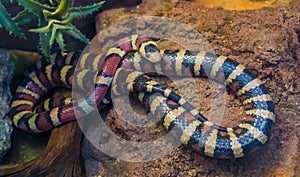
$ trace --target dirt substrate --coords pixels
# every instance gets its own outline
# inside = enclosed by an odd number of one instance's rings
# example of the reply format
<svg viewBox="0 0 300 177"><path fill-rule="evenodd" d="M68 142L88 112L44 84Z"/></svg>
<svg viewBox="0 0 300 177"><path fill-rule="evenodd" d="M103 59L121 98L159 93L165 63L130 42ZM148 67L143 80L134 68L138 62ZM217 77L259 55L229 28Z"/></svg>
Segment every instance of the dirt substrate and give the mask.
<svg viewBox="0 0 300 177"><path fill-rule="evenodd" d="M265 82L276 105L276 122L273 128L270 140L263 148L247 157L234 160L220 160L201 156L183 146L178 147L175 151L158 159L145 162L128 162L111 158L99 152L90 150L94 148L85 140L83 144L83 152L88 175L119 176L296 176L300 174L299 152L300 100L300 73L299 69L300 53L300 1L294 0L288 7L272 8L265 8L260 10L246 11L229 11L218 8L209 9L193 2L181 1L152 1L148 0L134 8L121 8L108 10L100 14L97 19L97 30L101 31L117 22L134 17L149 16L168 17L187 24L200 32L211 45L215 52L229 57L243 64ZM165 134L164 128L159 124L144 128L131 125L123 121L122 117L132 117L138 120L139 116L133 116L128 110L132 108L122 100L117 100L120 106L116 106L115 110L111 110L107 118L106 122L117 135L132 141L147 141L152 140ZM212 101L214 96L212 87L205 79L198 79L194 82L189 82L185 79L177 79L175 85L170 84L172 88L178 91L212 121L219 121L215 116L209 117L209 111L213 111ZM225 115L220 124L230 126L237 124L243 118L244 112L239 103L231 96L227 96ZM179 48L176 45L162 42L159 48ZM133 107L141 114L145 112L142 108L133 103ZM111 30L111 35L119 32ZM163 82L169 83L162 78Z"/></svg>

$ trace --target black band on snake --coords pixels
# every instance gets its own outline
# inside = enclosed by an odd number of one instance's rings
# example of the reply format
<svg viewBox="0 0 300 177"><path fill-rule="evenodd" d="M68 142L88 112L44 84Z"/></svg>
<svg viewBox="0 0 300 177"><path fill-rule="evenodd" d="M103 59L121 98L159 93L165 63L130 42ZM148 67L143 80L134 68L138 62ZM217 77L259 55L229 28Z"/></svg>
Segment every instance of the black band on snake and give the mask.
<svg viewBox="0 0 300 177"><path fill-rule="evenodd" d="M103 78L100 82L98 77L109 77L113 81L111 86L112 92L116 95L130 91L137 92L137 97L155 116L159 116L167 130L176 129L176 133L181 142L196 151L212 157L223 158L233 158L242 157L246 154L252 152L262 145L266 143L270 136L272 125L275 119L274 106L271 97L262 81L255 77L242 65L224 56L219 56L205 51L197 52L185 50L169 51L171 50L160 50L160 55L157 55L158 50L155 43L148 39L137 42L140 38L134 36L129 39L131 47L133 43L141 46L125 51L119 49L123 47L112 48L113 54L109 53L106 61L112 61L112 56L118 56L118 63L113 65L114 69L107 69L112 63L104 62L95 76L96 86L103 84ZM14 122L16 126L27 131L37 132L49 130L49 129L71 119L62 119L62 116L65 112L65 107L69 108L73 108L71 99L61 99L60 101L50 100L44 102L46 106L36 109L38 113L34 113L33 107L35 107L40 96L50 89L51 84L55 85L70 86L75 83L79 85L81 89L88 90L81 83L84 76L92 73L84 69L80 71L81 75L72 75L74 68L70 66L52 67L56 65L48 65L42 69L34 71L23 83L18 89L14 100L12 104L12 114ZM182 76L191 75L194 77L208 77L220 82L225 81L225 85L229 92L235 95L242 103L246 112L246 116L240 124L232 128L222 127L211 122L203 116L192 106L177 94L168 89L161 88L150 76L143 74L151 72L153 75L153 71L170 75ZM104 101L104 97L107 89L110 85L110 82L105 82L105 93L99 89L96 94L101 95L101 99L98 99L95 103L99 104ZM144 48L151 47L152 56L160 56L160 61L152 59L145 60L144 57L149 54L140 51L150 51ZM47 127L41 125L40 121L41 117L46 119L52 125ZM87 108L82 107L83 103L78 109L85 113ZM110 74L102 75L105 69L111 71ZM122 66L118 70L117 67L122 61ZM90 57L86 56L86 58L98 58L96 57ZM138 49L140 52L133 53ZM106 102L110 99L108 96Z"/></svg>

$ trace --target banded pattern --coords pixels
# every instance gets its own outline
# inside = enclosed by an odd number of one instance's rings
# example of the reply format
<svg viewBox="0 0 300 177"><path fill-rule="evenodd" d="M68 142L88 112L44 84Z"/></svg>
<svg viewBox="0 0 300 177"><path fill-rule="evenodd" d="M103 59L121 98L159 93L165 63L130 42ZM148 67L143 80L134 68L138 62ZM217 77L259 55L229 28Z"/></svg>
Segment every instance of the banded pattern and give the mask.
<svg viewBox="0 0 300 177"><path fill-rule="evenodd" d="M77 64L83 68L92 65L92 70L81 69L77 73L73 73L74 67L70 66L63 66L49 65L33 72L18 89L12 105L12 114L15 125L23 130L35 132L45 131L64 122L76 119L75 112L78 117L87 113L97 105L103 102L107 90L112 81L112 90L115 96L130 91L137 92L136 96L155 116L160 117L167 130L176 132L182 143L200 153L217 158L237 158L253 151L261 145L266 143L270 135L272 125L275 119L273 103L264 84L250 73L244 66L224 56L220 56L204 51L199 52L184 50L158 50L155 43L149 39L133 36L129 39L120 40L118 46L109 50L105 62L99 63L102 56L86 53ZM170 90L160 87L150 76L156 74L160 74L180 76L208 77L217 81L226 86L230 93L235 94L242 103L246 111L246 116L240 124L232 128L222 127L209 121L180 96ZM81 90L87 90L94 85L86 85L86 79L91 77L96 89L85 98L75 101L66 98L56 101L46 100L43 107L37 107L35 114L33 110L42 95L52 88L57 86L70 87L75 85ZM117 69L119 65L123 66ZM110 101L108 97L106 102Z"/></svg>
<svg viewBox="0 0 300 177"><path fill-rule="evenodd" d="M138 37L137 35L133 35L128 38L124 38L117 42L117 46L111 49L107 52L105 60L97 70L96 76L92 72L94 89L88 93L87 97L76 100L69 100L70 104L56 105L52 109L41 112L35 113L34 108L38 103L40 98L50 90L56 87L65 87L70 88L73 86L74 78L79 78L75 82L79 87L79 89L86 89L82 82L82 78L91 72L82 69L75 73L74 72L74 67L70 65L63 65L67 62L71 64L75 63L73 59L72 55L67 56L66 60L62 63L58 56L53 62L58 64L50 64L48 65L41 63L41 69L38 65L31 74L25 78L18 88L12 101L10 114L16 127L28 132L40 132L47 131L63 123L79 118L95 109L103 100L113 78L116 70L118 66L126 54L133 51L137 51L150 62L156 62L160 55L159 51L154 42L148 38L144 37ZM101 63L101 58L91 54L93 57L92 63ZM84 63L83 59L88 62L90 57L82 57L80 64ZM67 103L65 99L62 103Z"/></svg>
<svg viewBox="0 0 300 177"><path fill-rule="evenodd" d="M136 91L141 92L137 97L139 101L148 107L155 116L162 116L161 119L166 129L170 131L174 129L182 143L196 151L212 157L223 158L242 157L246 154L252 152L263 144L265 144L270 136L272 124L275 120L274 107L272 100L263 82L253 76L245 67L229 58L206 52L196 52L184 50L177 51L161 50L161 62L152 64L145 61L141 56L136 53L132 53L126 56L124 61L122 67L127 69L118 68L117 73L118 73L113 82L112 89L114 94L118 95L130 91ZM208 77L226 85L230 93L235 94L241 101L246 111L246 116L240 124L232 128L222 127L215 124L209 121L187 102L182 98L168 89L160 88L157 83L152 81L150 77L142 73L166 73L169 75L180 75L184 76L191 75L195 77ZM134 68L140 72L130 70L130 68ZM128 84L119 84L125 80ZM181 61L176 59L181 57ZM133 67L138 65L143 67ZM156 70L160 68L163 70Z"/></svg>

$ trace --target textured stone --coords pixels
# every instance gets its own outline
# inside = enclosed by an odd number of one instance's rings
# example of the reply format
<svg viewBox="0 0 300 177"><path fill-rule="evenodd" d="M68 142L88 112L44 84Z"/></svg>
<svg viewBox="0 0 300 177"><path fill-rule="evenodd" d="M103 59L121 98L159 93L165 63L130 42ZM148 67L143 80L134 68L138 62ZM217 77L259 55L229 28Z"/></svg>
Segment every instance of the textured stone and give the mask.
<svg viewBox="0 0 300 177"><path fill-rule="evenodd" d="M11 94L9 86L9 84L11 80L13 72L14 66L8 54L8 53L1 49L0 50L0 161L10 147L11 145L10 138L12 131L12 127L11 120L8 118L7 113L9 112L9 108L11 99Z"/></svg>
<svg viewBox="0 0 300 177"><path fill-rule="evenodd" d="M99 167L98 174L106 174L106 176L297 176L299 172L299 141L300 134L299 129L300 123L300 89L299 85L300 81L299 63L300 59L300 20L300 4L299 0L293 0L288 6L277 8L264 8L259 10L243 11L230 11L219 8L206 8L196 3L183 1L159 0L146 0L138 6L130 9L124 8L112 9L99 14L96 28L99 32L116 23L133 17L150 16L155 16L171 18L187 24L199 31L209 41L216 53L231 57L244 65L265 82L275 103L276 110L276 122L272 130L272 135L269 142L258 151L247 157L233 160L221 160L204 157L182 146L170 154L152 161L140 163L127 162L109 158L104 154L86 154L87 161L92 160L91 156L95 157L99 164L92 167ZM115 111L111 111L106 120L107 125L120 137L134 141L147 141L164 133L163 127L157 126L150 129L135 127L122 121L123 116L116 115ZM209 85L199 81L189 84L182 79L177 86L191 103L199 107L200 112L207 116L207 111L211 110L210 105L210 90ZM220 124L230 126L237 124L243 118L244 112L234 98L229 97L224 115L225 119ZM123 113L127 116L130 105L122 102L119 107L114 108ZM174 48L173 44L159 44L161 48ZM200 90L190 89L193 85ZM97 169L93 169L93 174L97 174ZM117 31L110 31L112 36ZM87 164L87 171L90 170ZM88 153L88 150L83 152Z"/></svg>

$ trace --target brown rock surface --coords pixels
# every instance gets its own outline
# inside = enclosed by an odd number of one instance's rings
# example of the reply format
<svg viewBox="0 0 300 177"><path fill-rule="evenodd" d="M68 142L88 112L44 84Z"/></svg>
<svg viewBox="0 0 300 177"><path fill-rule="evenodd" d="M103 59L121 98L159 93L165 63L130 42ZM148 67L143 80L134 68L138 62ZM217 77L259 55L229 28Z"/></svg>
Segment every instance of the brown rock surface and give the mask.
<svg viewBox="0 0 300 177"><path fill-rule="evenodd" d="M84 144L83 153L86 159L87 174L96 174L104 176L296 176L299 172L299 154L300 96L299 80L300 42L300 2L296 0L292 1L289 6L278 8L265 8L260 10L246 11L229 11L218 8L209 9L195 3L183 1L153 1L145 1L135 8L119 8L106 11L98 15L97 30L100 31L116 23L129 18L142 16L146 15L171 18L187 24L199 31L208 41L217 53L230 57L243 64L265 82L276 105L276 122L273 127L271 139L262 149L247 157L234 160L220 160L201 156L182 146L164 157L151 161L139 163L121 161L110 158L99 152L88 152L91 147L86 141ZM161 136L165 133L162 126L158 124L149 128L138 128L126 123L112 110L105 121L117 135L132 141L147 141L153 138ZM206 112L210 110L211 90L209 84L201 79L197 79L195 83L189 83L182 79L178 79L177 89L194 105L199 107L200 112L207 116ZM227 96L227 105L222 125L232 126L238 122L245 113L238 103L231 96ZM123 112L125 116L130 106L123 103L124 106L115 108L119 112ZM161 43L160 48L172 48L172 45ZM137 108L137 112L143 112L143 109ZM189 89L193 86L200 89ZM192 95L199 95L197 98Z"/></svg>

